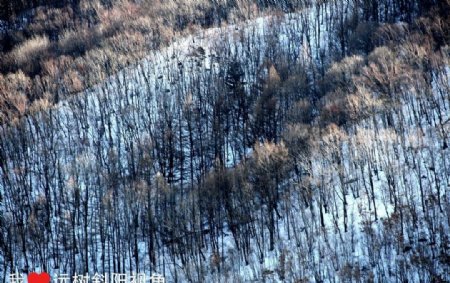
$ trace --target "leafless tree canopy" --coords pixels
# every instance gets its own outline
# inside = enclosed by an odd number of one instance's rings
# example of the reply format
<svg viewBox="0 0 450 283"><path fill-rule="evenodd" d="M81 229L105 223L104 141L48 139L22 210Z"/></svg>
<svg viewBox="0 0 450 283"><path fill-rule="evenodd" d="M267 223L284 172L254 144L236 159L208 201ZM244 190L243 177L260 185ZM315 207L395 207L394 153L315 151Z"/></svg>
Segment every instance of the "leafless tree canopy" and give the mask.
<svg viewBox="0 0 450 283"><path fill-rule="evenodd" d="M326 1L22 1L15 7L11 1L0 0L1 18L7 19L2 37L0 88L0 280L7 283L10 272L27 273L38 269L57 274L129 272L161 273L172 282L244 282L248 280L294 282L445 282L450 280L450 175L449 2L428 0Z"/></svg>

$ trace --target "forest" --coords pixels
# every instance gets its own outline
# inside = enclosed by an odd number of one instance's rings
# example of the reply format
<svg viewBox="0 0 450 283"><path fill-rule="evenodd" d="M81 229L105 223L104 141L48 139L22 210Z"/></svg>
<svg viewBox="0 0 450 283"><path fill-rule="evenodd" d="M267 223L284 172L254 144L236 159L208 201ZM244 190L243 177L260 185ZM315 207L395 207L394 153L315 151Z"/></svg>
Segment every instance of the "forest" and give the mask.
<svg viewBox="0 0 450 283"><path fill-rule="evenodd" d="M9 274L43 271L53 274L160 273L170 282L450 282L450 95L449 0L172 0L22 1L0 0L0 282L10 282Z"/></svg>

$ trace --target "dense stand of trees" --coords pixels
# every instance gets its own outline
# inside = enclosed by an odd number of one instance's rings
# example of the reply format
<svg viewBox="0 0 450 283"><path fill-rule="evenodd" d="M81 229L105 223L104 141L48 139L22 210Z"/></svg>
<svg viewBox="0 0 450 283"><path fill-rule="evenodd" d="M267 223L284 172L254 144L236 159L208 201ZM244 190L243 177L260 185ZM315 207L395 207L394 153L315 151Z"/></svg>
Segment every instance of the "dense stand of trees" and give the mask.
<svg viewBox="0 0 450 283"><path fill-rule="evenodd" d="M221 1L207 0L197 1L185 0L179 1L89 0L70 0L64 1L42 0L0 0L0 96L0 124L25 115L31 111L39 99L44 98L53 104L94 85L123 68L139 61L150 51L167 45L176 37L202 28L228 23L232 23L266 14L273 10L291 12L315 5L318 13L325 13L323 1L295 1L289 0L279 1L255 0ZM334 1L332 16L323 14L324 19L329 16L333 17L357 10L353 18L341 17L336 29L339 36L339 51L343 57L349 49L359 47L367 52L372 47L369 40L358 40L363 37L369 37L377 22L413 21L418 15L428 12L435 7L439 7L438 11L444 19L448 1L427 0L413 1L393 0L373 1L353 0L351 1ZM320 29L315 37L320 47ZM326 30L332 22L325 20ZM362 42L367 46L359 46ZM351 29L354 34L348 34Z"/></svg>
<svg viewBox="0 0 450 283"><path fill-rule="evenodd" d="M80 0L66 0L62 1L48 0L0 0L0 20L10 20L15 17L20 15L23 12L41 6L62 7L69 4L74 6L79 5Z"/></svg>
<svg viewBox="0 0 450 283"><path fill-rule="evenodd" d="M446 3L427 1L334 1L317 3L303 13L271 17L262 25L258 23L229 28L219 34L212 31L184 41L165 52L155 52L132 67L115 73L102 83L54 106L48 97L39 98L26 116L0 125L0 265L4 282L9 271L29 272L38 267L60 273L127 272L161 272L174 281L202 282L208 279L242 281L245 274L258 279L298 280L335 278L363 282L374 280L449 280L449 185L449 143L448 20L442 10ZM11 76L1 87L16 87L19 93L8 92L17 107L26 107L19 90L28 93L31 83L24 73ZM59 86L48 95L62 94L72 82L68 77L40 84L45 90L51 82ZM103 61L92 60L91 71L104 68ZM56 78L62 75L56 67L52 75ZM433 18L427 17L426 10L433 11ZM419 10L426 15L418 19Z"/></svg>
<svg viewBox="0 0 450 283"><path fill-rule="evenodd" d="M201 28L252 18L271 8L285 6L251 1L188 1L137 1L129 0L93 1L89 0L71 1L19 1L1 0L0 5L0 14L4 14L5 21L0 21L0 107L2 111L0 118L0 124L23 116L30 112L39 99L44 98L53 104L94 85L129 65L137 62L152 50L168 45L175 37L195 32ZM289 5L292 9L301 7L299 3Z"/></svg>

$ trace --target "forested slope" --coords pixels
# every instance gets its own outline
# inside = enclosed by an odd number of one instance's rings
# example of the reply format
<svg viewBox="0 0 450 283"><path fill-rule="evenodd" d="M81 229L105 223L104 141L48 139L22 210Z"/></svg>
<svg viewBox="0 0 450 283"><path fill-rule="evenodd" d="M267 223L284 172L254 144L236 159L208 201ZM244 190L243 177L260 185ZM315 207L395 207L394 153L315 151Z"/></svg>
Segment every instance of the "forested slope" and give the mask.
<svg viewBox="0 0 450 283"><path fill-rule="evenodd" d="M278 11L294 11L311 4L307 1L212 0L145 0L141 1L131 0L0 0L0 110L0 123L6 123L33 112L35 103L41 99L47 100L51 105L82 91L102 81L107 77L126 67L139 61L149 52L167 46L175 39L205 28L233 23L263 15L274 9Z"/></svg>
<svg viewBox="0 0 450 283"><path fill-rule="evenodd" d="M220 28L210 29L176 40L166 48L146 53L145 58L113 74L84 91L54 104L45 99L36 100L32 113L0 127L0 274L5 281L10 271L28 272L39 269L55 274L128 272L163 273L169 282L242 282L246 281L291 282L444 282L450 280L450 155L449 38L448 1L321 1L294 13L273 13L257 19Z"/></svg>

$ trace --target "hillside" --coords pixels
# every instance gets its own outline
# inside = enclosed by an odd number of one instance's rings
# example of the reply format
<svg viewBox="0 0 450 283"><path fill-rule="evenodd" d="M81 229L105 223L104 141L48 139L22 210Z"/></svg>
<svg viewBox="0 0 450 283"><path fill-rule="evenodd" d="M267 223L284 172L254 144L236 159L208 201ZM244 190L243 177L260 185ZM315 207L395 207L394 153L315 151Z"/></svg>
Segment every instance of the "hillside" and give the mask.
<svg viewBox="0 0 450 283"><path fill-rule="evenodd" d="M450 69L448 1L288 1L252 1L254 12L230 18L245 6L244 1L204 2L216 12L225 2L231 14L192 29L174 27L167 14L151 19L168 22L154 27L153 31L169 30L174 32L164 44L143 47L125 36L133 17L143 20L134 22L137 29L157 11L124 9L130 18L115 27L121 46L99 61L88 61L89 51L74 54L72 42L62 54L52 49L63 41L50 39L44 50L32 49L43 58L18 57L20 47L12 48L0 62L23 62L5 71L0 87L3 96L0 129L0 279L10 283L9 274L46 271L54 278L59 275L128 273L161 274L170 282L450 282ZM72 89L65 76L73 80L71 67L53 66L52 75L42 82L44 69L29 70L41 62L63 59L70 55L70 62L86 72L78 89ZM110 20L122 19L117 7L150 5L150 2L119 2L107 8ZM186 4L190 15L204 15L205 7ZM93 32L78 25L74 39L82 41L79 32ZM31 8L48 12L51 8L32 4ZM77 64L85 61L97 66L95 70ZM42 96L31 97L37 87L43 87ZM170 15L183 13L171 5ZM103 22L102 30L112 28L110 23ZM186 23L196 22L192 16Z"/></svg>
<svg viewBox="0 0 450 283"><path fill-rule="evenodd" d="M40 99L48 100L50 104L55 104L102 81L107 77L126 67L139 61L150 52L167 46L175 39L209 27L231 24L263 15L274 9L282 11L293 11L309 4L301 1L233 0L141 0L66 0L62 1L46 0L0 0L0 110L0 123L5 123L21 117L33 111L34 105Z"/></svg>

